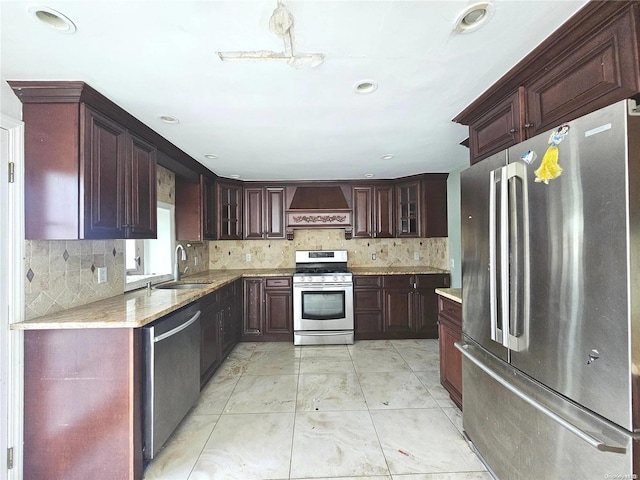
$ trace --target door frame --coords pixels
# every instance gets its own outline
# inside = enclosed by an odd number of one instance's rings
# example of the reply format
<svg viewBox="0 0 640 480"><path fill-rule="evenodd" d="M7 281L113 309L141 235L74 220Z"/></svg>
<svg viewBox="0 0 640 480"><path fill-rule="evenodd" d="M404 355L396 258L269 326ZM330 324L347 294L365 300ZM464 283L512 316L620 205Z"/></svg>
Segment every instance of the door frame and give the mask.
<svg viewBox="0 0 640 480"><path fill-rule="evenodd" d="M24 269L25 247L24 224L24 122L0 113L0 128L8 132L8 159L0 159L0 163L2 183L0 187L1 205L6 205L7 211L0 214L0 230L8 232L7 244L0 249L0 253L3 257L0 266L2 278L10 280L0 284L3 291L3 297L7 299L8 321L0 320L0 377L6 377L6 385L0 385L0 393L3 397L1 404L7 404L6 431L4 431L5 421L0 432L0 458L4 458L0 477L5 475L8 480L17 480L22 478L23 471L24 403L23 389L24 371L24 357L23 330L10 330L10 324L23 321L25 309L24 292ZM5 471L7 454L5 449L13 447L13 468ZM8 183L8 162L14 162L14 183Z"/></svg>

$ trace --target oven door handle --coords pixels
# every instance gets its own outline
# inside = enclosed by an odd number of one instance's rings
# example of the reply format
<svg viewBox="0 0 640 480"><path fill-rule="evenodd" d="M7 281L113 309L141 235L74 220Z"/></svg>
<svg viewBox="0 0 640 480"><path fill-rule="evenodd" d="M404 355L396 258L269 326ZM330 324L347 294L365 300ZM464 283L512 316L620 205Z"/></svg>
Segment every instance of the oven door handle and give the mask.
<svg viewBox="0 0 640 480"><path fill-rule="evenodd" d="M346 288L354 286L352 283L301 283L295 284L294 282L293 288L303 288L305 289L322 287L323 288L327 287L336 288Z"/></svg>
<svg viewBox="0 0 640 480"><path fill-rule="evenodd" d="M335 331L306 331L302 330L294 332L298 335L309 336L334 336L345 335L353 333L353 330Z"/></svg>

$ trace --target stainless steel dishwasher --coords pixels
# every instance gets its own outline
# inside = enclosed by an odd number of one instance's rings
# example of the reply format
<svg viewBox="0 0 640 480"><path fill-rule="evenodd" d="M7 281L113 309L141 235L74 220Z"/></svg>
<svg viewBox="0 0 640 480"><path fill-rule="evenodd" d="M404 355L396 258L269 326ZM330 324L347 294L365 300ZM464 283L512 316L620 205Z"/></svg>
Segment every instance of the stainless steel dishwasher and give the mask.
<svg viewBox="0 0 640 480"><path fill-rule="evenodd" d="M151 460L163 445L199 397L200 389L200 316L199 302L196 302L143 327L144 382L143 411L142 415L143 427L143 447L145 460Z"/></svg>

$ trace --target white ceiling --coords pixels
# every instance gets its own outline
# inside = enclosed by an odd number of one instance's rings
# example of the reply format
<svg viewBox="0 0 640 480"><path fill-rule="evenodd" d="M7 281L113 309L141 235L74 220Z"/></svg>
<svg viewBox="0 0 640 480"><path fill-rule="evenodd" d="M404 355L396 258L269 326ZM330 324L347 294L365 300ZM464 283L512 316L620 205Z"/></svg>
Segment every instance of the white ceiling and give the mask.
<svg viewBox="0 0 640 480"><path fill-rule="evenodd" d="M455 34L452 27L460 11L474 1L378 1L290 0L284 2L294 16L295 51L325 54L325 62L318 66L294 68L283 62L222 62L217 51L258 50L283 51L283 40L269 31L269 21L277 0L243 1L103 1L46 1L45 5L69 17L77 27L75 34L62 34L36 20L27 10L38 2L0 1L1 29L1 76L3 80L83 80L219 175L238 175L245 180L359 179L369 172L376 178L392 178L424 172L449 172L468 163L468 150L458 144L467 137L467 128L450 120L587 2L583 0L530 1L496 0L493 19L474 33ZM376 81L380 87L370 95L355 94L353 85L364 78ZM163 124L158 117L163 114L175 115L181 123L174 125ZM216 154L220 158L209 161L204 154ZM383 154L395 154L392 160L380 159Z"/></svg>

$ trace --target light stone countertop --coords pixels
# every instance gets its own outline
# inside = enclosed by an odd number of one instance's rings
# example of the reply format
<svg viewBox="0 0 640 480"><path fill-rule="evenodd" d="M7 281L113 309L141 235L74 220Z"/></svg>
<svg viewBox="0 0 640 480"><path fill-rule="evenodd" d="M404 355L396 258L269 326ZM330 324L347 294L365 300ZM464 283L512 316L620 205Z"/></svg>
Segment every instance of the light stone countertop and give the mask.
<svg viewBox="0 0 640 480"><path fill-rule="evenodd" d="M355 275L392 275L415 274L449 274L449 271L427 266L416 266L386 267L382 266L378 268L369 266L370 267L352 267L348 270Z"/></svg>
<svg viewBox="0 0 640 480"><path fill-rule="evenodd" d="M284 269L213 270L197 273L183 277L178 283L203 283L202 288L172 290L170 289L143 288L81 306L31 319L23 322L11 324L11 329L20 330L75 329L100 328L137 328L142 327L236 280L244 277L291 276L295 271L294 267ZM367 267L349 269L356 275L380 275L450 273L448 271L429 267L381 267L380 269Z"/></svg>
<svg viewBox="0 0 640 480"><path fill-rule="evenodd" d="M462 303L462 288L438 288L435 290L436 294L437 294L456 302Z"/></svg>
<svg viewBox="0 0 640 480"><path fill-rule="evenodd" d="M19 330L72 329L103 328L139 328L192 302L242 277L271 276L291 276L295 269L257 269L255 270L211 270L183 277L178 283L204 283L202 288L176 290L168 289L143 288L81 306L17 323L11 324L12 329Z"/></svg>

